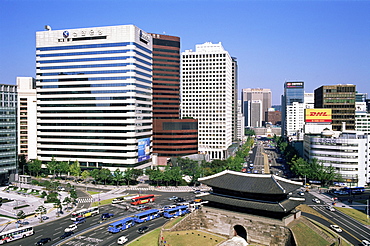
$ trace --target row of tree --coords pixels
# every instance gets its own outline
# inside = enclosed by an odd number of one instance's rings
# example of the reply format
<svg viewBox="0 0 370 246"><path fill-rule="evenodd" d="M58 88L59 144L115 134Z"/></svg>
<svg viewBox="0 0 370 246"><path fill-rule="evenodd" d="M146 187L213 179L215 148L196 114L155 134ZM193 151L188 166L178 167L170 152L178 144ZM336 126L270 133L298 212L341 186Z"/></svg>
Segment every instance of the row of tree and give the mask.
<svg viewBox="0 0 370 246"><path fill-rule="evenodd" d="M315 158L308 160L308 161L301 157L299 155L298 151L282 137L275 136L274 140L277 144L278 149L283 153L291 171L298 177L303 178L310 180L320 181L325 186L335 181L341 181L343 180L341 176L337 171L332 165L326 167L322 162Z"/></svg>

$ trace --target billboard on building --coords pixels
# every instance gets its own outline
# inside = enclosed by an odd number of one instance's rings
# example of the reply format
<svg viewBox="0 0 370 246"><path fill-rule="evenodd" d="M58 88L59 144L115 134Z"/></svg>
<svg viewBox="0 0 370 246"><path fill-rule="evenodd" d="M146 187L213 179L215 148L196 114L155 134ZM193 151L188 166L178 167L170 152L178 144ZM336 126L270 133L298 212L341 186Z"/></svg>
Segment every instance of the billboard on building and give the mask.
<svg viewBox="0 0 370 246"><path fill-rule="evenodd" d="M144 161L150 159L150 138L143 138L138 140L138 162Z"/></svg>
<svg viewBox="0 0 370 246"><path fill-rule="evenodd" d="M315 123L331 123L332 121L332 110L330 109L305 109L305 122L308 123L312 122Z"/></svg>
<svg viewBox="0 0 370 246"><path fill-rule="evenodd" d="M304 82L286 82L285 84L286 88L304 88Z"/></svg>

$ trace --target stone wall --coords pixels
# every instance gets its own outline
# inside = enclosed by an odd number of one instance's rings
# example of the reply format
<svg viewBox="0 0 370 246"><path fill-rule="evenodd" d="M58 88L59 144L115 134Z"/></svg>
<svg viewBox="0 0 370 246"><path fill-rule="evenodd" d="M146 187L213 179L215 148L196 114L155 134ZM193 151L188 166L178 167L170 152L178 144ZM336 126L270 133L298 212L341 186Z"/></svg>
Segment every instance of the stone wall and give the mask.
<svg viewBox="0 0 370 246"><path fill-rule="evenodd" d="M290 230L286 225L287 221L291 221L298 215L295 214L288 217L287 220L279 220L230 211L207 207L203 207L202 209L194 211L194 212L188 215L171 229L171 231L194 230L200 229L232 238L234 225L242 225L246 229L248 242L258 244L276 246L284 245L288 246L295 245L293 236Z"/></svg>

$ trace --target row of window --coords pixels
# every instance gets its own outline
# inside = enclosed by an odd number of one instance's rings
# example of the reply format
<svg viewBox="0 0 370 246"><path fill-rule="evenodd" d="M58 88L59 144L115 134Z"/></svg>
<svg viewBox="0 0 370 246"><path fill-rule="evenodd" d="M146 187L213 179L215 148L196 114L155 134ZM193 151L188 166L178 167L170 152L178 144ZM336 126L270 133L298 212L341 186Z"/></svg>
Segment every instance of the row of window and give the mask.
<svg viewBox="0 0 370 246"><path fill-rule="evenodd" d="M90 94L94 95L101 94L122 93L134 93L151 96L152 95L150 92L146 92L135 90L105 90L87 91L61 91L57 90L59 91L47 92L41 92L37 95L67 95L72 94L70 95L83 94Z"/></svg>
<svg viewBox="0 0 370 246"><path fill-rule="evenodd" d="M111 70L93 71L83 71L65 72L59 73L61 72L53 73L38 73L35 75L44 76L58 76L73 75L77 75L96 74L103 74L122 73L135 73L147 77L151 78L152 76L153 75L149 74L135 70L131 69L127 69L125 70ZM148 72L152 72L151 70Z"/></svg>
<svg viewBox="0 0 370 246"><path fill-rule="evenodd" d="M198 58L211 58L222 57L226 57L226 54L221 54L216 53L212 54L183 54L183 59L186 58L191 58L189 59Z"/></svg>
<svg viewBox="0 0 370 246"><path fill-rule="evenodd" d="M62 101L60 102L66 101L70 101L97 100L122 100L127 101L125 100L131 101L135 100L135 104L136 103L138 103L136 101L146 101L150 102L152 100L148 98L130 96L126 96L124 97L120 96L114 97L115 96L103 97L98 97L92 96L90 97L67 97L49 98L45 98L39 97L38 101Z"/></svg>

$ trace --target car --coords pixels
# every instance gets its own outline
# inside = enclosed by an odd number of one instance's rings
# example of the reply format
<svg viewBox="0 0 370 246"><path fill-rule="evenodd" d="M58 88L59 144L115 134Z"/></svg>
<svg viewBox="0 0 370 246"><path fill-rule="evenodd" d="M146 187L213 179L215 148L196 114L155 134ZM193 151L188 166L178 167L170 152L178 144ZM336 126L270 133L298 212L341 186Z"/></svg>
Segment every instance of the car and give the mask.
<svg viewBox="0 0 370 246"><path fill-rule="evenodd" d="M334 230L339 233L342 232L342 229L339 229L341 228L337 225L330 225L330 228Z"/></svg>
<svg viewBox="0 0 370 246"><path fill-rule="evenodd" d="M173 201L177 203L183 202L187 201L186 200L182 198L179 197Z"/></svg>
<svg viewBox="0 0 370 246"><path fill-rule="evenodd" d="M72 224L70 225L63 231L68 232L69 232L73 231L77 229L77 225L76 224Z"/></svg>
<svg viewBox="0 0 370 246"><path fill-rule="evenodd" d="M297 193L301 196L304 196L306 194L302 191L301 191Z"/></svg>
<svg viewBox="0 0 370 246"><path fill-rule="evenodd" d="M70 236L74 234L74 232L72 231L68 231L70 232L65 232L64 234L59 237L62 239L63 239Z"/></svg>
<svg viewBox="0 0 370 246"><path fill-rule="evenodd" d="M51 242L51 238L41 238L40 240L35 243L35 245L43 245L49 242L50 240Z"/></svg>
<svg viewBox="0 0 370 246"><path fill-rule="evenodd" d="M141 234L143 234L147 232L148 230L149 232L149 227L145 226L138 228L137 232Z"/></svg>
<svg viewBox="0 0 370 246"><path fill-rule="evenodd" d="M176 196L171 196L173 197L169 197L168 200L171 200L169 201L174 200L178 199L178 197Z"/></svg>
<svg viewBox="0 0 370 246"><path fill-rule="evenodd" d="M200 194L202 192L200 190L196 190L192 193L196 194Z"/></svg>
<svg viewBox="0 0 370 246"><path fill-rule="evenodd" d="M369 241L365 239L361 241L362 245L365 246L370 246L370 241Z"/></svg>
<svg viewBox="0 0 370 246"><path fill-rule="evenodd" d="M327 209L330 211L336 211L335 208L334 208L331 206L326 206L326 210Z"/></svg>
<svg viewBox="0 0 370 246"><path fill-rule="evenodd" d="M114 214L110 213L104 213L101 215L101 219L104 220L108 219L114 216Z"/></svg>
<svg viewBox="0 0 370 246"><path fill-rule="evenodd" d="M119 204L124 202L124 198L116 198L112 200L112 204Z"/></svg>
<svg viewBox="0 0 370 246"><path fill-rule="evenodd" d="M315 198L313 199L312 200L312 201L319 204L320 202L320 200L316 198Z"/></svg>
<svg viewBox="0 0 370 246"><path fill-rule="evenodd" d="M84 217L80 217L76 218L76 219L73 223L77 225L80 224L85 223L86 222L86 218Z"/></svg>
<svg viewBox="0 0 370 246"><path fill-rule="evenodd" d="M177 206L175 205L166 205L162 208L165 209L175 208Z"/></svg>
<svg viewBox="0 0 370 246"><path fill-rule="evenodd" d="M147 210L152 209L152 207L146 206L143 208L141 209L143 210Z"/></svg>
<svg viewBox="0 0 370 246"><path fill-rule="evenodd" d="M47 216L42 216L42 220L46 220L50 218Z"/></svg>
<svg viewBox="0 0 370 246"><path fill-rule="evenodd" d="M125 236L122 236L118 238L117 243L117 244L121 245L127 242L128 240L129 239Z"/></svg>
<svg viewBox="0 0 370 246"><path fill-rule="evenodd" d="M135 208L138 210L142 210L147 206L143 205L139 205L139 206Z"/></svg>

